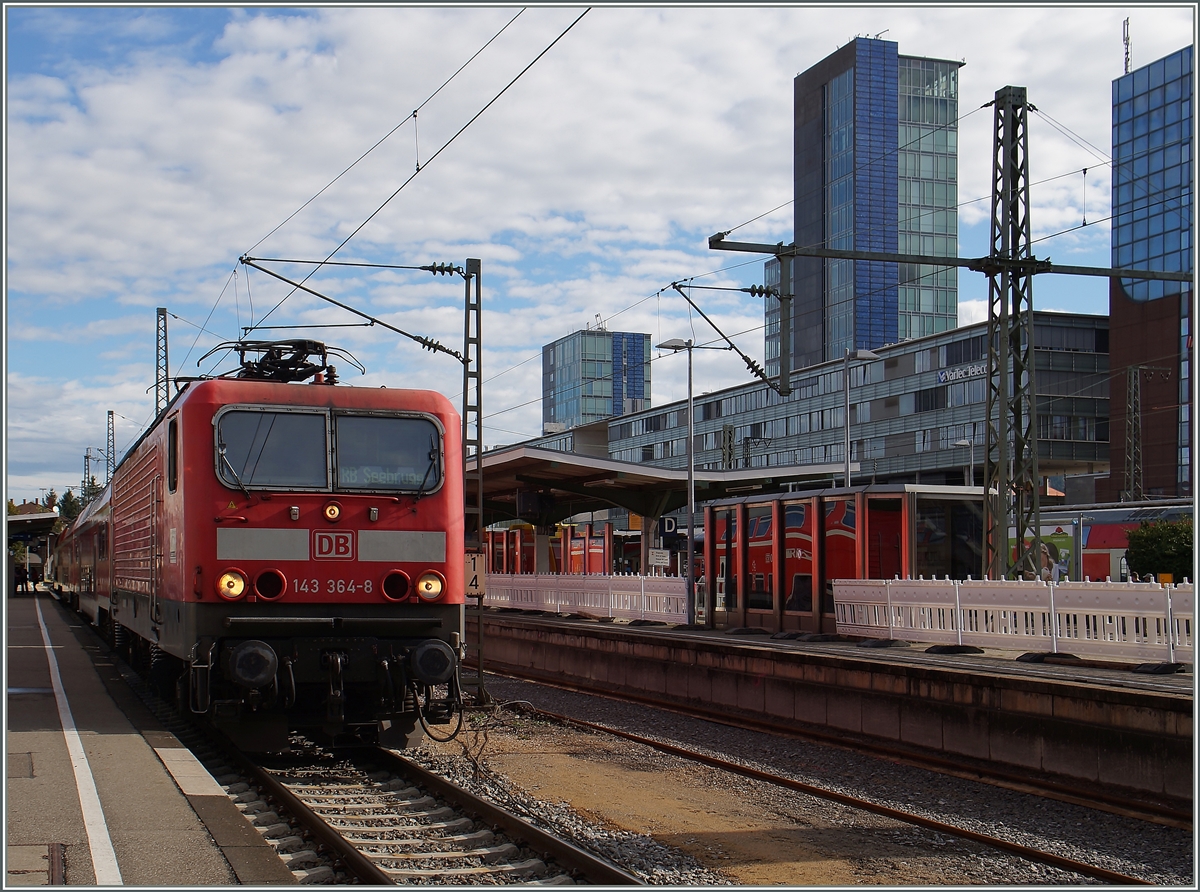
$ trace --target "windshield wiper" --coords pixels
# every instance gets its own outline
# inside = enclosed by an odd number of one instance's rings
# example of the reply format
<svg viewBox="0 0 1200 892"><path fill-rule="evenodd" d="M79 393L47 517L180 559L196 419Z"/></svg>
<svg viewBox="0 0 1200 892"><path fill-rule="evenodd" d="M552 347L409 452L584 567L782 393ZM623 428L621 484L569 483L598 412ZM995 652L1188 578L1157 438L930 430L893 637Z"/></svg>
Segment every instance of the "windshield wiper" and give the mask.
<svg viewBox="0 0 1200 892"><path fill-rule="evenodd" d="M239 476L226 455L226 445L221 437L219 437L218 449L219 457L231 474L238 486L248 499L251 497L248 490L241 480Z"/></svg>
<svg viewBox="0 0 1200 892"><path fill-rule="evenodd" d="M437 447L437 442L435 437L431 434L430 441L431 450L428 456L429 462L425 474L417 491L415 499L418 500L426 493L425 486L431 473L435 467L439 453Z"/></svg>

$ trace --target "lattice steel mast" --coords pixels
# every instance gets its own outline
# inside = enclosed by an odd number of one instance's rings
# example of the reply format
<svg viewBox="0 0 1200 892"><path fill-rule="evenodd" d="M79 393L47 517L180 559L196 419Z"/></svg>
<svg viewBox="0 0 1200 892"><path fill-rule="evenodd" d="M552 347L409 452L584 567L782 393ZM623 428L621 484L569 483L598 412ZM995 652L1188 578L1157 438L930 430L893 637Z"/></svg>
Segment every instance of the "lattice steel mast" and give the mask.
<svg viewBox="0 0 1200 892"><path fill-rule="evenodd" d="M1041 541L1032 305L1032 282L1037 262L1031 252L1028 161L1028 103L1025 87L1005 86L995 94L991 260L998 261L989 271L987 430L985 461L985 565L990 578L1010 578L1025 572L1039 574ZM1016 543L1009 543L1010 528L1015 529Z"/></svg>
<svg viewBox="0 0 1200 892"><path fill-rule="evenodd" d="M1143 372L1160 373L1164 378L1170 375L1170 369L1162 366L1135 365L1127 367L1125 427L1125 451L1124 486L1120 493L1121 501L1140 501L1144 499L1143 449L1142 444L1142 413L1141 384Z"/></svg>
<svg viewBox="0 0 1200 892"><path fill-rule="evenodd" d="M1141 439L1141 383L1140 366L1134 365L1127 368L1126 435L1125 488L1122 494L1122 501L1140 501L1144 498L1143 487L1143 463Z"/></svg>
<svg viewBox="0 0 1200 892"><path fill-rule="evenodd" d="M107 415L106 460L106 478L105 483L106 487L110 483L115 464L115 431L114 412L108 409Z"/></svg>
<svg viewBox="0 0 1200 892"><path fill-rule="evenodd" d="M463 364L463 443L465 520L464 533L467 548L482 548L484 527L482 454L483 454L481 343L481 260L468 258L466 262L465 283L465 348ZM473 469L469 460L474 455Z"/></svg>
<svg viewBox="0 0 1200 892"><path fill-rule="evenodd" d="M160 306L157 310L156 325L156 364L155 387L155 408L156 416L162 412L170 401L168 379L168 373L167 309Z"/></svg>

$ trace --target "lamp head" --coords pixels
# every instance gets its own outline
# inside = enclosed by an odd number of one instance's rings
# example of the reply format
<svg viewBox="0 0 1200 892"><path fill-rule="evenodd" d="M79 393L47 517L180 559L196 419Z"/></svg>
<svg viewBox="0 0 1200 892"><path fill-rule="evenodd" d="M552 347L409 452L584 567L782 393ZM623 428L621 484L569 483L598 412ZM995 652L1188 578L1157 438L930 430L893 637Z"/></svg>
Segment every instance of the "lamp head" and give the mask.
<svg viewBox="0 0 1200 892"><path fill-rule="evenodd" d="M872 361L882 358L870 350L864 349L857 349L852 351L847 348L846 354L848 359L860 361Z"/></svg>
<svg viewBox="0 0 1200 892"><path fill-rule="evenodd" d="M656 349L668 349L674 351L690 348L691 342L678 338L673 338L656 345Z"/></svg>

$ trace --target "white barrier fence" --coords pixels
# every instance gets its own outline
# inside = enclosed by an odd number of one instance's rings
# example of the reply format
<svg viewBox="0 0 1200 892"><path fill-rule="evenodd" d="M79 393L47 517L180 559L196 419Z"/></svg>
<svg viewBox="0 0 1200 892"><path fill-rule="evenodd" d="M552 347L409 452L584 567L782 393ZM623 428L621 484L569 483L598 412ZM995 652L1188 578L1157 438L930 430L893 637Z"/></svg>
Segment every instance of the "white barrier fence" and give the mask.
<svg viewBox="0 0 1200 892"><path fill-rule="evenodd" d="M674 623L686 623L686 579L678 577L623 575L517 575L488 573L484 606L549 611L566 614L579 614L597 617L652 620Z"/></svg>
<svg viewBox="0 0 1200 892"><path fill-rule="evenodd" d="M954 644L1005 649L1063 651L1076 655L1187 663L1193 661L1194 586L1190 583L1163 586L1156 583L1070 582L896 579L892 580L834 580L836 627L839 634L876 638L888 638L936 644Z"/></svg>

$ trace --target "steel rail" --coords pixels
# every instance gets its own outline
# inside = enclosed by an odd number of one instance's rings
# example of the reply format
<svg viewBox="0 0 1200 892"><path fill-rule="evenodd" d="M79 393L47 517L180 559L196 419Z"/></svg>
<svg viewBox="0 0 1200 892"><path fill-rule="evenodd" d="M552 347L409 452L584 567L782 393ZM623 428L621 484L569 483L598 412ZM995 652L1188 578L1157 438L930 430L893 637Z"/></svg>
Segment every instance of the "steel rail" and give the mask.
<svg viewBox="0 0 1200 892"><path fill-rule="evenodd" d="M456 784L429 771L391 750L364 748L372 757L386 761L387 767L416 784L423 787L491 825L501 828L505 834L526 844L563 867L578 872L596 885L647 885L640 878L595 855L545 831L517 816L469 792Z"/></svg>
<svg viewBox="0 0 1200 892"><path fill-rule="evenodd" d="M240 769L264 789L265 794L275 800L310 831L315 839L326 846L342 861L348 872L365 884L376 885L394 885L394 880L361 851L343 837L320 816L267 770L258 765L225 739L221 741L225 755L237 764ZM213 730L211 736L220 734Z"/></svg>
<svg viewBox="0 0 1200 892"><path fill-rule="evenodd" d="M535 715L600 733L609 734L648 746L663 752L753 779L769 783L949 835L965 839L999 849L1021 857L1118 885L1155 885L1155 883L994 837L894 808L767 772L667 743L598 724L529 707L518 706Z"/></svg>

